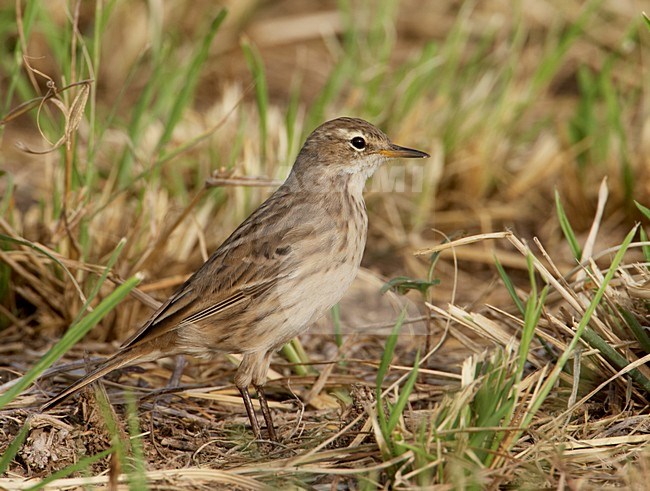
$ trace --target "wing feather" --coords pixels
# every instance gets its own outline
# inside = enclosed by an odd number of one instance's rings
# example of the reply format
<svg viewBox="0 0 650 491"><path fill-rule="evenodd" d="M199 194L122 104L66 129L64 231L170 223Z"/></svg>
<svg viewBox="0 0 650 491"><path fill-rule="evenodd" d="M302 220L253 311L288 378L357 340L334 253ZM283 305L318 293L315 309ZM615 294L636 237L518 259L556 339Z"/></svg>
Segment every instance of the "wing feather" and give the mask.
<svg viewBox="0 0 650 491"><path fill-rule="evenodd" d="M237 307L242 309L242 303L254 300L275 285L278 280L287 275L295 264L295 255L291 249L295 243L313 233L315 227L307 221L299 221L296 217L309 215L291 213L285 205L286 190L280 188L226 239L207 261L159 308L145 324L122 345L123 349L157 337L175 330L184 325L195 324Z"/></svg>

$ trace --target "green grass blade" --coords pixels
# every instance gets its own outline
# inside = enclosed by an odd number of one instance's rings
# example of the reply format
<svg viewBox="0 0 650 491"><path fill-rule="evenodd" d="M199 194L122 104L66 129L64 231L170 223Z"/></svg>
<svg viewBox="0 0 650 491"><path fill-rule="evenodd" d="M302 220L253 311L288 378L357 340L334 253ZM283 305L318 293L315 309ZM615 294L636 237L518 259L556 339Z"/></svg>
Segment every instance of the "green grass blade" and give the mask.
<svg viewBox="0 0 650 491"><path fill-rule="evenodd" d="M286 110L285 121L287 136L287 146L286 165L291 165L298 151L300 142L295 130L296 128L296 123L300 106L301 84L297 81L292 84L292 86L289 97L289 101Z"/></svg>
<svg viewBox="0 0 650 491"><path fill-rule="evenodd" d="M650 262L650 245L644 245L641 247L646 262ZM648 236L644 229L640 227L640 237L643 242L648 242Z"/></svg>
<svg viewBox="0 0 650 491"><path fill-rule="evenodd" d="M65 477L73 473L85 470L92 464L104 458L114 452L112 447L92 456L83 458L71 465L44 478L36 484L26 489L26 491L34 491L45 488L46 485L57 480Z"/></svg>
<svg viewBox="0 0 650 491"><path fill-rule="evenodd" d="M633 333L635 337L641 346L641 347L646 353L650 353L650 337L645 330L640 324L634 315L630 312L620 306L619 310L627 325Z"/></svg>
<svg viewBox="0 0 650 491"><path fill-rule="evenodd" d="M142 445L141 436L141 432L137 412L137 405L135 399L131 393L127 398L127 418L132 452L131 467L131 472L129 472L129 488L132 490L148 490L146 471L146 462Z"/></svg>
<svg viewBox="0 0 650 491"><path fill-rule="evenodd" d="M153 70L142 90L135 104L130 111L130 119L127 130L128 135L132 145L125 147L116 168L118 186L122 188L132 186L140 177L131 177L131 165L134 159L134 150L142 136L147 122L145 118L149 113L157 89L163 78L162 76L164 64L161 60L167 58L163 55L158 55L156 51L152 54L154 65ZM135 63L128 75L122 91L120 93L113 110L117 110L118 102L122 99L124 94L132 79L136 77L138 66L139 65ZM109 114L106 119L112 119L115 115Z"/></svg>
<svg viewBox="0 0 650 491"><path fill-rule="evenodd" d="M585 140L592 139L597 132L599 127L598 121L596 115L596 104L599 98L598 87L594 76L590 70L583 66L579 67L576 75L580 96L576 107L574 115L568 122L569 137L573 145L581 145ZM579 167L582 172L589 161L589 156L595 151L596 147L602 147L602 143L598 139L598 146L596 143L588 148L584 148L575 156Z"/></svg>
<svg viewBox="0 0 650 491"><path fill-rule="evenodd" d="M408 399L414 388L418 373L420 356L420 352L418 349L414 363L413 368L406 382L400 391L398 399L391 411L387 427L389 433L392 433L396 426L408 402Z"/></svg>
<svg viewBox="0 0 650 491"><path fill-rule="evenodd" d="M100 288L106 280L109 274L120 255L121 252L126 243L126 239L122 238L112 253L101 276L99 278L95 285L92 289L85 304L75 318L72 324L74 324L79 321L84 312L88 310L90 304L99 292Z"/></svg>
<svg viewBox="0 0 650 491"><path fill-rule="evenodd" d="M4 474L8 468L10 464L22 446L31 428L31 418L28 417L18 433L0 457L0 476Z"/></svg>
<svg viewBox="0 0 650 491"><path fill-rule="evenodd" d="M301 357L301 350L298 349L296 344L294 343L295 339L288 343L283 346L282 351L283 356L291 363L294 365L292 368L296 374L302 376L310 374L309 366L304 364L308 361Z"/></svg>
<svg viewBox="0 0 650 491"><path fill-rule="evenodd" d="M50 366L83 337L122 301L141 280L137 277L132 277L119 286L109 295L89 314L71 326L62 338L13 386L0 396L0 408L5 406L36 380L41 373Z"/></svg>
<svg viewBox="0 0 650 491"><path fill-rule="evenodd" d="M510 278L505 271L505 270L495 255L494 257L495 265L502 280L510 296L521 314L524 315L525 311L525 308L521 300L516 293L515 287Z"/></svg>
<svg viewBox="0 0 650 491"><path fill-rule="evenodd" d="M566 215L560 199L559 193L556 188L555 193L556 208L559 221L561 228L568 243L575 259L579 262L582 256L582 251L574 232Z"/></svg>
<svg viewBox="0 0 650 491"><path fill-rule="evenodd" d="M105 426L106 433L111 436L111 444L114 452L114 456L118 461L124 473L128 476L132 466L128 458L130 440L123 438L124 434L120 421L117 420L115 411L112 408L106 392L100 384L95 384L94 393L97 406L101 415L102 421Z"/></svg>
<svg viewBox="0 0 650 491"><path fill-rule="evenodd" d="M27 95L27 84L20 82L26 80L23 78L24 70L23 56L27 54L22 51L21 43L17 43L14 52L14 61L11 65L10 72L8 76L9 83L7 88L2 87L5 94L2 113L4 114L8 111L14 97L14 93L17 88L23 88L21 97L22 99L31 97L22 97L22 95ZM43 5L37 1L29 1L24 3L23 15L21 20L26 43L28 42L34 23L38 16Z"/></svg>
<svg viewBox="0 0 650 491"><path fill-rule="evenodd" d="M562 354L551 372L542 386L536 397L532 402L522 422L522 427L528 426L555 384L566 363L573 354L593 314L600 303L607 287L614 276L618 267L622 260L636 232L637 228L636 225L626 236L614 258L600 286L582 317L573 337L567 348Z"/></svg>
<svg viewBox="0 0 650 491"><path fill-rule="evenodd" d="M341 348L343 342L341 328L342 330L340 315L340 304L335 304L331 309L331 316L334 326L335 341L338 348Z"/></svg>
<svg viewBox="0 0 650 491"><path fill-rule="evenodd" d="M541 88L547 85L557 73L569 50L572 45L583 33L589 19L603 2L599 0L585 2L579 17L574 21L567 25L557 45L552 47L543 59L541 59L537 65L537 69L530 82L531 92L531 96L536 96Z"/></svg>
<svg viewBox="0 0 650 491"><path fill-rule="evenodd" d="M607 142L606 148L612 146L611 143L616 143L617 160L620 162L620 174L621 178L617 180L622 186L625 203L630 203L634 194L634 189L635 179L634 172L630 158L630 153L626 127L623 122L623 109L621 105L621 95L617 88L613 83L612 66L613 59L611 56L600 70L601 84L601 92L605 102L607 119L605 124L607 139L601 138ZM605 155L602 160L607 158Z"/></svg>
<svg viewBox="0 0 650 491"><path fill-rule="evenodd" d="M4 179L5 185L3 192L3 196L0 199L0 217L5 216L11 208L14 201L14 190L15 188L13 175L6 172L0 169L0 178Z"/></svg>
<svg viewBox="0 0 650 491"><path fill-rule="evenodd" d="M242 43L242 49L248 66L253 78L257 105L259 116L260 160L264 162L266 154L267 132L268 106L268 88L265 74L263 61L257 50L245 39Z"/></svg>
<svg viewBox="0 0 650 491"><path fill-rule="evenodd" d="M387 340L383 355L377 373L376 380L378 395L381 395L381 387L390 366L397 342L397 336L403 324L406 314L406 310L403 308Z"/></svg>
<svg viewBox="0 0 650 491"><path fill-rule="evenodd" d="M584 329L583 338L591 347L596 348L607 361L619 369L622 369L628 366L631 362L613 348L600 336L594 331L588 327ZM650 393L650 380L642 374L642 372L635 368L635 369L629 371L629 376L647 391Z"/></svg>
<svg viewBox="0 0 650 491"><path fill-rule="evenodd" d="M400 314L391 333L388 337L377 374L376 381L376 394L378 422L382 433L386 441L390 446L390 433L383 405L382 390L382 385L387 374L393 357L398 338L398 334L406 316L406 309L403 309Z"/></svg>
<svg viewBox="0 0 650 491"><path fill-rule="evenodd" d="M647 219L650 220L650 209L640 204L639 202L635 201L634 202L636 206Z"/></svg>
<svg viewBox="0 0 650 491"><path fill-rule="evenodd" d="M169 141L172 135L174 129L180 120L183 113L190 101L195 89L203 65L208 56L211 44L227 14L227 9L222 9L212 22L197 51L191 61L184 75L184 83L179 93L175 99L174 103L157 146L160 151Z"/></svg>
<svg viewBox="0 0 650 491"><path fill-rule="evenodd" d="M535 330L537 326L542 313L547 294L549 289L547 284L543 289L539 297L531 296L526 306L526 311L524 315L524 325L522 331L518 354L519 358L516 375L516 383L521 382L525 366L529 352L531 342L535 334ZM533 268L532 261L529 261L530 267Z"/></svg>
<svg viewBox="0 0 650 491"><path fill-rule="evenodd" d="M306 369L308 374L319 374L318 370L311 364L311 360L309 356L305 350L299 338L297 337L292 339L290 343L293 347L305 369Z"/></svg>
<svg viewBox="0 0 650 491"><path fill-rule="evenodd" d="M635 201L634 202L636 206L646 219L650 220L650 209L642 205L639 202ZM646 262L650 262L650 246L644 245L642 248ZM648 236L644 228L640 228L640 237L643 242L648 242Z"/></svg>

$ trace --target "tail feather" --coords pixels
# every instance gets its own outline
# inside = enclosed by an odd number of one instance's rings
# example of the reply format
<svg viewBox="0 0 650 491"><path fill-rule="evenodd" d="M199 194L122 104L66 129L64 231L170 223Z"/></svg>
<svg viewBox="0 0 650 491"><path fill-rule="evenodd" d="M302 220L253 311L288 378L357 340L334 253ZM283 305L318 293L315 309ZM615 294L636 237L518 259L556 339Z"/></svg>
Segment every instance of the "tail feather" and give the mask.
<svg viewBox="0 0 650 491"><path fill-rule="evenodd" d="M127 349L116 354L102 363L92 371L72 384L60 393L49 400L39 408L41 412L48 410L52 408L73 394L102 377L115 370L123 367L132 364L140 358L139 350Z"/></svg>

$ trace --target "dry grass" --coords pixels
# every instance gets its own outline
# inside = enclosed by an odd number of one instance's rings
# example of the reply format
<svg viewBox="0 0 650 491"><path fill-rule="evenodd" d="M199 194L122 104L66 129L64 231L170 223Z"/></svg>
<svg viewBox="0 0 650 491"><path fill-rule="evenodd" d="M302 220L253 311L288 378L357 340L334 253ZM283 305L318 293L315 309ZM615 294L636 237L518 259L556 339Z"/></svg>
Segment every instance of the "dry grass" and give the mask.
<svg viewBox="0 0 650 491"><path fill-rule="evenodd" d="M508 2L384 2L375 10L354 2L341 15L335 3L235 1L199 69L192 98L173 125L167 122L184 84L173 79L197 52L208 20L218 14L212 2L175 2L112 6L96 52L90 42L97 16L94 2L50 4L28 35L0 23L0 35L31 54L15 96L6 100L13 72L9 61L0 70L0 97L11 120L0 131L0 235L0 395L7 392L47 351L76 319L88 298L95 309L119 286L138 272L145 280L82 340L65 353L62 370L52 369L0 410L0 450L5 453L27 422L25 439L0 479L0 488L21 489L110 447L112 453L48 484L53 488L92 486L168 487L264 489L286 486L320 489L545 487L591 489L607 485L642 490L648 478L648 350L621 312L622 307L645 329L648 323L647 244L637 239L615 265L616 253L637 220L648 227L632 201L650 205L649 30L642 25L641 2L519 2L515 8ZM35 411L42 401L84 370L87 357L106 356L202 261L286 174L304 136L321 120L345 114L361 116L381 125L396 142L429 151L433 158L424 167L392 167L368 184L370 235L362 274L340 307L340 323L326 318L271 367L269 390L282 444L253 444L245 415L232 383L236 360L193 361L184 372L180 389L171 395L162 390L174 367L170 359L113 374L97 390L44 415ZM91 77L94 84L84 108L81 85L56 96L68 116L50 103L41 111L42 131L54 142L63 134L62 148L41 156L16 148L16 141L32 151L49 148L35 125L36 106L20 115L9 110L47 90L42 72L60 88ZM379 295L382 283L395 276L427 279L430 271L441 283L421 293ZM387 378L375 389L390 332L403 306L408 310ZM494 263L503 264L519 302L542 297L536 322L518 308ZM580 266L561 227L554 197L556 188L581 249ZM253 46L267 69L254 85L241 45ZM69 32L71 23L81 31L73 57L47 31ZM377 407L390 414L402 394L409 401L387 434ZM431 352L422 353L412 392L405 389L428 332ZM502 396L501 405L486 411L484 393ZM123 387L131 387L138 407L130 410ZM0 12L15 17L13 2L0 2ZM149 88L156 94L144 109L137 107ZM100 402L107 392L117 413ZM139 424L126 424L135 413Z"/></svg>

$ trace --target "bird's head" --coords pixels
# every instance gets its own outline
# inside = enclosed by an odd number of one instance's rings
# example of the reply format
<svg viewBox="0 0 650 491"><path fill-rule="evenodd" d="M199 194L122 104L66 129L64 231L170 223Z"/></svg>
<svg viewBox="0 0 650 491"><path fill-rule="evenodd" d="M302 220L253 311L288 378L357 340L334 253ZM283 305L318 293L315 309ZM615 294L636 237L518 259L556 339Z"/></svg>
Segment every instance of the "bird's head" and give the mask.
<svg viewBox="0 0 650 491"><path fill-rule="evenodd" d="M383 132L371 124L361 119L343 117L326 122L315 129L307 139L297 158L293 172L305 177L309 175L328 177L351 175L359 175L365 179L371 176L383 162L392 158L423 158L430 157L427 153L393 144Z"/></svg>

